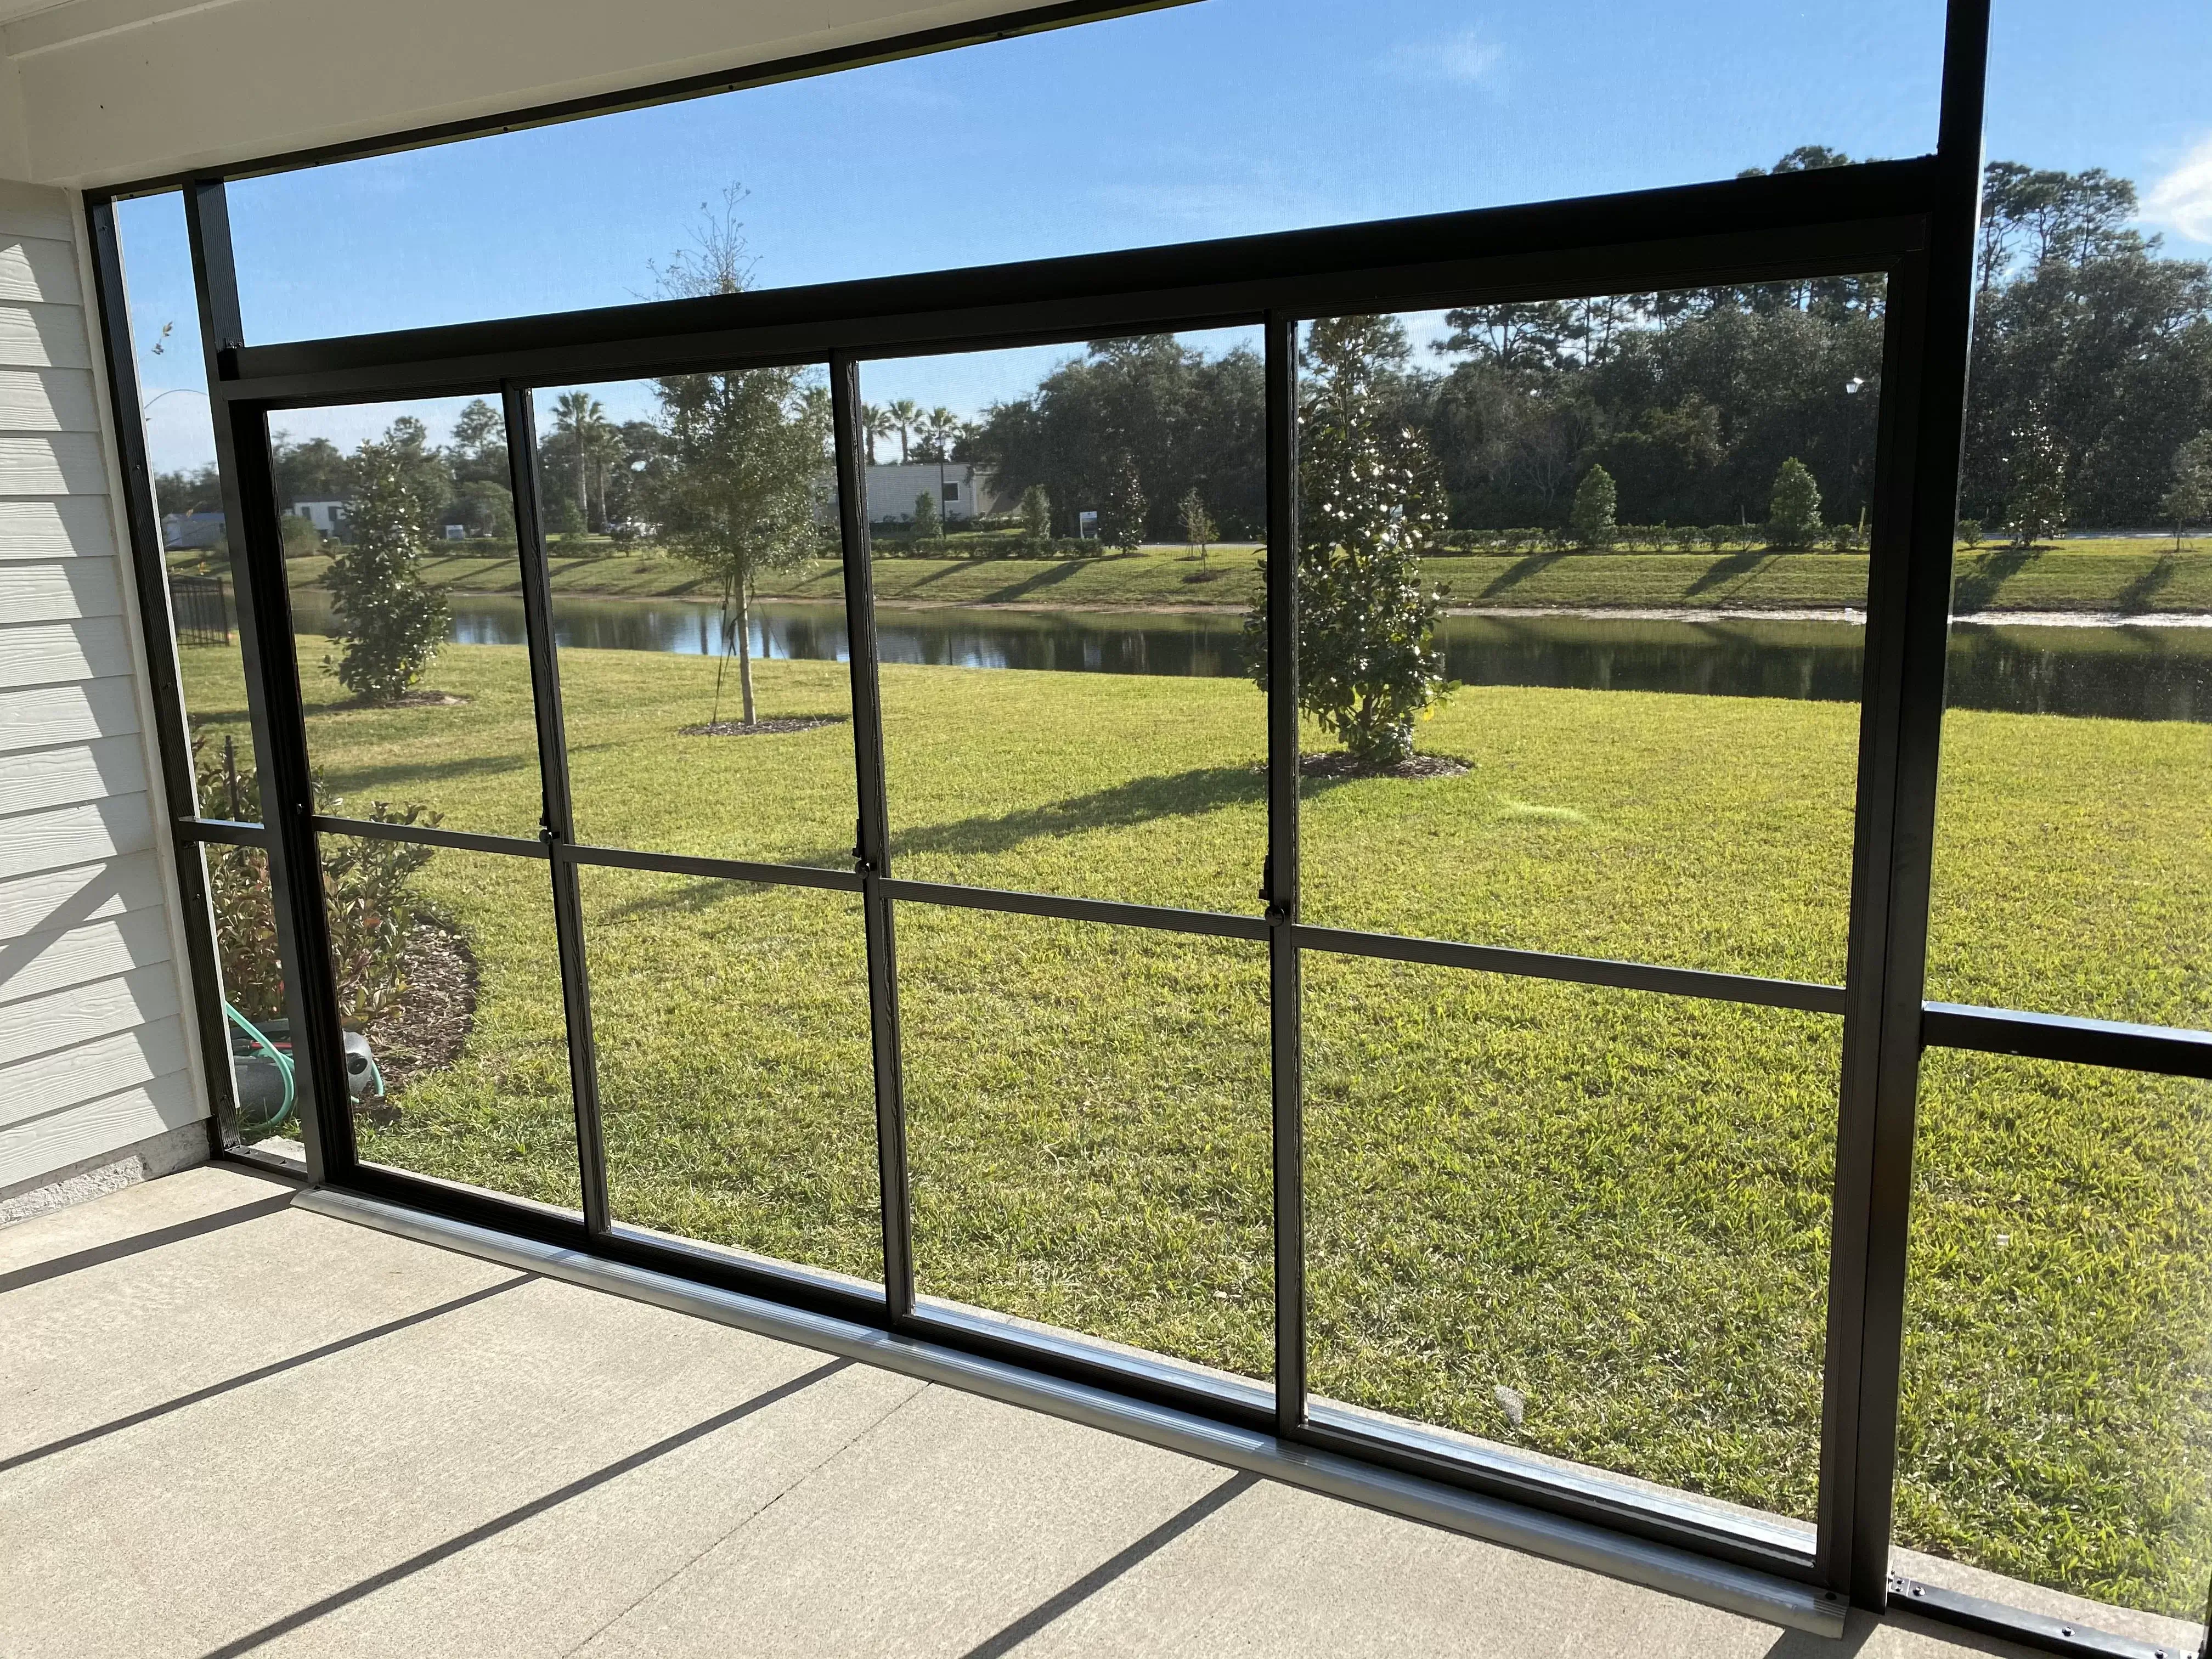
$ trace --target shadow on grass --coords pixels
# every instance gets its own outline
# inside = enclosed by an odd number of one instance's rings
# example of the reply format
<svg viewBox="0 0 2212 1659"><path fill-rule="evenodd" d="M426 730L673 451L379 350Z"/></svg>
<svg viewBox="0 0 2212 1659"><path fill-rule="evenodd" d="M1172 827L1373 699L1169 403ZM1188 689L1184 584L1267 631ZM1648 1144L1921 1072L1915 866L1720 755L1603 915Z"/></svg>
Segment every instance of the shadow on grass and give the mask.
<svg viewBox="0 0 2212 1659"><path fill-rule="evenodd" d="M2131 580L2115 599L2115 609L2124 611L2154 611L2156 596L2172 580L2176 570L2175 556L2172 550L2162 550L2150 568Z"/></svg>
<svg viewBox="0 0 2212 1659"><path fill-rule="evenodd" d="M1564 551L1531 554L1516 560L1481 590L1479 598L1490 598L1508 591L1527 580L1542 573L1567 555Z"/></svg>
<svg viewBox="0 0 2212 1659"><path fill-rule="evenodd" d="M1058 562L1016 581L992 590L983 603L1016 602L1040 590L1054 586L1070 579L1091 560L1073 559Z"/></svg>
<svg viewBox="0 0 2212 1659"><path fill-rule="evenodd" d="M1033 841L1103 829L1129 828L1170 818L1200 816L1229 807L1265 803L1267 780L1257 768L1218 767L1135 780L1102 791L1000 815L982 816L892 833L892 869L897 874L899 858L933 854L981 855L1009 852ZM740 889L770 886L723 878L704 878L658 895L634 901L610 913L619 919L657 909L702 909ZM850 869L850 848L817 849L777 862L817 869ZM1307 796L1350 780L1309 776L1303 785Z"/></svg>
<svg viewBox="0 0 2212 1659"><path fill-rule="evenodd" d="M2006 582L2037 559L2041 549L2007 549L1982 556L1975 564L1960 570L1954 581L1953 609L1954 615L1970 614L1984 609L1994 600Z"/></svg>
<svg viewBox="0 0 2212 1659"><path fill-rule="evenodd" d="M1218 767L1139 779L1082 796L1002 814L967 818L945 824L893 831L890 848L894 862L901 856L927 854L989 854L1011 851L1031 841L1103 829L1126 828L1168 818L1202 816L1231 806L1264 802L1267 793L1264 773L1250 768Z"/></svg>
<svg viewBox="0 0 2212 1659"><path fill-rule="evenodd" d="M406 784L431 782L456 777L491 775L537 768L538 759L534 748L526 752L507 757L475 755L441 761L394 764L357 770L341 769L326 782L328 791L348 799L364 795L384 799L374 792Z"/></svg>
<svg viewBox="0 0 2212 1659"><path fill-rule="evenodd" d="M1705 571L1684 590L1686 595L1698 595L1735 578L1753 574L1767 564L1775 556L1763 550L1745 551L1714 559Z"/></svg>

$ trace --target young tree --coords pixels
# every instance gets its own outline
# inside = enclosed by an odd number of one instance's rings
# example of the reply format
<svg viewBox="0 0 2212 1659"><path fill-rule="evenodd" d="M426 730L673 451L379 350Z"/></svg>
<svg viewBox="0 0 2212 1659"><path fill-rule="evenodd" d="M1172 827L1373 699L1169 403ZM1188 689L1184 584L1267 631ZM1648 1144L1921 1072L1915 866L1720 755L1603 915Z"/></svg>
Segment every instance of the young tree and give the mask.
<svg viewBox="0 0 2212 1659"><path fill-rule="evenodd" d="M1302 410L1298 568L1300 704L1341 740L1359 766L1385 771L1411 757L1413 722L1450 690L1434 639L1443 594L1421 584L1419 557L1439 543L1445 523L1443 494L1428 448L1415 432L1389 419L1389 379L1408 355L1402 327L1387 317L1322 319L1312 325L1302 359L1312 375ZM1264 594L1245 624L1255 679L1267 687L1267 603Z"/></svg>
<svg viewBox="0 0 2212 1659"><path fill-rule="evenodd" d="M912 522L912 535L916 541L939 539L943 534L943 519L934 491L925 489L915 497Z"/></svg>
<svg viewBox="0 0 2212 1659"><path fill-rule="evenodd" d="M1772 548L1800 551L1815 545L1822 528L1820 493L1812 471L1793 456L1784 461L1777 475L1771 498L1768 542Z"/></svg>
<svg viewBox="0 0 2212 1659"><path fill-rule="evenodd" d="M1218 537L1218 532L1199 489L1194 485L1184 495L1179 504L1179 516L1186 543L1199 547L1201 563L1206 562L1211 542Z"/></svg>
<svg viewBox="0 0 2212 1659"><path fill-rule="evenodd" d="M1586 550L1596 550L1612 546L1619 535L1616 521L1617 492L1614 480L1602 465L1592 465L1577 488L1571 510L1570 521L1576 545Z"/></svg>
<svg viewBox="0 0 2212 1659"><path fill-rule="evenodd" d="M2012 448L2012 487L2007 501L2008 521L2013 532L2013 545L2024 550L2056 536L2067 522L2066 459L2063 441L2039 410L2032 407L2023 425L2014 432Z"/></svg>
<svg viewBox="0 0 2212 1659"><path fill-rule="evenodd" d="M2212 430L2205 430L2183 445L2176 454L2172 483L2162 499L2161 510L2175 522L2176 551L2179 551L2185 525L2212 520Z"/></svg>
<svg viewBox="0 0 2212 1659"><path fill-rule="evenodd" d="M425 550L424 524L441 503L424 499L420 472L411 466L406 437L396 426L385 440L363 442L354 458L354 495L348 513L349 542L341 546L325 577L338 623L339 655L330 665L341 683L364 702L394 704L422 679L447 629L448 613L443 595L422 583L416 563Z"/></svg>
<svg viewBox="0 0 2212 1659"><path fill-rule="evenodd" d="M1143 542L1147 503L1143 495L1139 476L1133 459L1125 453L1116 460L1100 513L1099 534L1103 543L1125 552L1134 551Z"/></svg>
<svg viewBox="0 0 2212 1659"><path fill-rule="evenodd" d="M758 724L749 636L750 601L760 574L799 563L816 550L816 483L828 464L830 434L820 399L808 398L802 369L771 368L688 374L658 380L661 450L641 494L664 543L719 583L726 664L732 643L738 659L744 722ZM693 245L654 272L663 294L674 297L740 292L749 282L752 264L735 211L743 191L726 190L720 214L703 213ZM718 724L722 675L719 665L710 728Z"/></svg>
<svg viewBox="0 0 2212 1659"><path fill-rule="evenodd" d="M1031 484L1024 491L1020 500L1018 511L1025 544L1032 552L1042 550L1051 538L1051 509L1049 497L1043 485Z"/></svg>

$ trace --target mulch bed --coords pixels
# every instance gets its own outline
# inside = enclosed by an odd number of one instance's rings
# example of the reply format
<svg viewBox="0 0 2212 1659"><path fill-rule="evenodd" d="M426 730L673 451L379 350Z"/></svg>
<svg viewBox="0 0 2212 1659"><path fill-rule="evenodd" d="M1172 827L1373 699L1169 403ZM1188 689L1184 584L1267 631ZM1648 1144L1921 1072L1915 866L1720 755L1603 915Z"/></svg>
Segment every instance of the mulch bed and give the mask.
<svg viewBox="0 0 2212 1659"><path fill-rule="evenodd" d="M411 1081L451 1065L458 1059L471 1030L478 995L479 974L477 961L464 936L444 922L426 918L418 921L409 940L404 962L405 990L393 1008L365 1029L388 1097L402 1094Z"/></svg>
<svg viewBox="0 0 2212 1659"><path fill-rule="evenodd" d="M710 725L703 723L678 728L680 736L744 736L787 734L845 722L845 715L820 715L766 718L749 726L740 721L720 721Z"/></svg>
<svg viewBox="0 0 2212 1659"><path fill-rule="evenodd" d="M1333 751L1301 755L1300 771L1305 776L1328 778L1389 777L1411 779L1461 776L1471 770L1469 763L1447 756L1417 754L1393 768L1374 769L1362 765L1346 751Z"/></svg>

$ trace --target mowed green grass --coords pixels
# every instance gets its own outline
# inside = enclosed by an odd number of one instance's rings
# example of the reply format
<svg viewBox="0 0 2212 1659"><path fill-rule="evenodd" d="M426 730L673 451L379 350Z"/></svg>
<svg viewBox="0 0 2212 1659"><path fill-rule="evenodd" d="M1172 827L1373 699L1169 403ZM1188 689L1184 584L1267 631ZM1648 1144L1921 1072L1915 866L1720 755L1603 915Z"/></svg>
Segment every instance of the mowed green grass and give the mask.
<svg viewBox="0 0 2212 1659"><path fill-rule="evenodd" d="M1813 1512L1840 1022L1831 1018L1316 954L1305 964L1311 1379L1316 1393L1801 1518ZM1923 1085L1899 1517L1900 1541L2127 1605L2196 1617L2212 1553L2205 1491L2212 1421L2212 1100L2197 1084L1938 1053ZM1271 1346L1266 964L1258 945L901 903L899 986L921 1291L1265 1379ZM1843 969L1856 711L1842 704L1497 688L1462 691L1419 733L1422 749L1468 761L1462 777L1306 783L1306 910L1311 921L1832 981ZM621 1219L867 1279L880 1273L861 926L847 895L587 869L583 892L614 1200ZM1246 683L888 666L882 672L896 871L906 876L1256 913L1265 816L1259 698ZM2205 1022L2212 939L2212 727L1960 713L1949 716L1931 994L2138 1019ZM830 663L762 664L762 712L831 722L778 737L681 738L714 695L708 660L576 650L562 658L580 828L588 840L726 856L836 865L852 844L853 769L845 671ZM370 1158L555 1203L575 1203L571 1121L543 864L441 852L420 878L425 899L467 933L486 970L476 1028L460 1063L409 1090L395 1127L362 1131ZM531 834L538 811L526 669L520 649L449 647L432 678L459 706L358 710L319 674L307 686L311 739L331 788L350 800L428 801L455 824ZM190 704L212 725L238 720L234 673L210 651L185 653ZM1497 1389L1526 1398L1516 1429Z"/></svg>
<svg viewBox="0 0 2212 1659"><path fill-rule="evenodd" d="M1425 575L1446 587L1451 605L1476 608L1836 609L1865 605L1869 562L1864 554L1759 552L1729 553L1551 553L1439 556L1423 561ZM1071 560L878 557L872 567L877 594L890 602L1123 606L1249 606L1259 592L1257 555L1249 547L1221 547L1203 564L1181 548L1150 548L1128 555ZM1960 611L2212 612L2212 544L2198 537L2183 545L2140 539L2071 542L2045 550L1959 550L1955 608ZM556 550L550 562L552 589L580 596L715 599L716 586L685 562L665 556L566 557ZM422 562L426 580L462 592L519 592L516 560L511 550L433 555ZM835 561L817 560L763 579L764 595L834 601L842 599L842 574ZM329 562L319 556L289 562L294 583L314 584ZM198 556L177 555L172 561L184 568Z"/></svg>

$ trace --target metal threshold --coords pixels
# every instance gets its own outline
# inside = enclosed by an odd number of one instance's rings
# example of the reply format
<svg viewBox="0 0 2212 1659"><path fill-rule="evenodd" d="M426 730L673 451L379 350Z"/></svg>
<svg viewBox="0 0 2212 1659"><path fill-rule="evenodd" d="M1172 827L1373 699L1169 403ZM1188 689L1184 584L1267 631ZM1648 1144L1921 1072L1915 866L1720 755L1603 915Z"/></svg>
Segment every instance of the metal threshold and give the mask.
<svg viewBox="0 0 2212 1659"><path fill-rule="evenodd" d="M294 1201L301 1208L969 1392L1722 1608L1754 1620L1829 1638L1843 1636L1846 1603L1841 1596L1796 1582L1364 1463L1349 1456L1284 1443L1272 1434L1237 1427L888 1332L456 1221L410 1207L326 1188L308 1188Z"/></svg>

